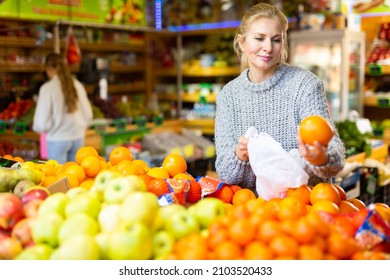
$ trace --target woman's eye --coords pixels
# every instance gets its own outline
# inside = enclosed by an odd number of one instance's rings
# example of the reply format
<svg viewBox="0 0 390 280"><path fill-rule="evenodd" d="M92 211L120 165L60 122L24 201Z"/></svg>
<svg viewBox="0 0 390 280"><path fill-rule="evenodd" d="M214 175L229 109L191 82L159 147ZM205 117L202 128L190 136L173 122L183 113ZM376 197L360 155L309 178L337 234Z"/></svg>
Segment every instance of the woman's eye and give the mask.
<svg viewBox="0 0 390 280"><path fill-rule="evenodd" d="M255 38L255 40L262 41L265 39L261 38L257 37L259 38Z"/></svg>

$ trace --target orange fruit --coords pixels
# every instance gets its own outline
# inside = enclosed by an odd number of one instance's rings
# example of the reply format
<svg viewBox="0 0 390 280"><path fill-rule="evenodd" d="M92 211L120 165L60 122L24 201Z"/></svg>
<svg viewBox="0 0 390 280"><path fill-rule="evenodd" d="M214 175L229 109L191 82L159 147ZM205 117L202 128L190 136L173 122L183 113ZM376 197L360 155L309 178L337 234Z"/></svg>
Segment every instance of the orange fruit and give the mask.
<svg viewBox="0 0 390 280"><path fill-rule="evenodd" d="M161 167L152 167L152 168L148 170L146 174L147 174L152 177L157 178L163 179L170 178L170 177L167 171Z"/></svg>
<svg viewBox="0 0 390 280"><path fill-rule="evenodd" d="M133 161L128 159L124 159L126 160L123 160L117 163L116 166L116 170L121 173L122 173L122 172L126 165L127 166L129 163L130 165Z"/></svg>
<svg viewBox="0 0 390 280"><path fill-rule="evenodd" d="M54 176L56 173L56 168L54 166L47 164L37 164L36 167L40 170L42 171L45 176Z"/></svg>
<svg viewBox="0 0 390 280"><path fill-rule="evenodd" d="M282 199L280 203L279 204L279 210L277 213L279 220L295 220L305 215L306 213L306 206L302 201L295 197L287 197L283 199Z"/></svg>
<svg viewBox="0 0 390 280"><path fill-rule="evenodd" d="M256 232L256 227L248 220L250 219L237 219L233 221L232 222L228 228L228 233L229 239L238 244L243 246L248 244L249 243L253 240L254 240Z"/></svg>
<svg viewBox="0 0 390 280"><path fill-rule="evenodd" d="M128 148L121 146L117 147L116 147L110 152L109 156L109 160L112 165L117 165L120 161L125 160L133 160L133 155L131 151Z"/></svg>
<svg viewBox="0 0 390 280"><path fill-rule="evenodd" d="M164 159L162 163L162 168L167 171L167 172L171 178L175 176L176 174L181 173L185 173L187 170L187 163L184 157L180 155L176 154L168 154Z"/></svg>
<svg viewBox="0 0 390 280"><path fill-rule="evenodd" d="M313 206L317 201L323 200L327 200L333 202L338 206L341 200L340 195L338 190L333 184L329 183L318 183L318 184L314 186L310 194L310 201Z"/></svg>
<svg viewBox="0 0 390 280"><path fill-rule="evenodd" d="M242 253L243 253L239 245L234 242L229 240L226 240L217 245L215 249L215 255L216 259L223 260L234 260L239 259L242 257Z"/></svg>
<svg viewBox="0 0 390 280"><path fill-rule="evenodd" d="M283 235L278 235L272 238L272 239L269 244L269 247L274 254L278 257L285 257L294 258L292 259L298 258L299 254L299 245L297 241L293 238L282 234Z"/></svg>
<svg viewBox="0 0 390 280"><path fill-rule="evenodd" d="M316 229L312 223L310 222L308 218L304 217L301 218L295 222L291 228L291 235L301 244L309 244L313 242L315 238L317 233Z"/></svg>
<svg viewBox="0 0 390 280"><path fill-rule="evenodd" d="M230 186L225 186L227 185L223 186L215 192L208 195L207 196L211 197L215 197L220 199L224 202L227 203L231 203L234 195L234 193Z"/></svg>
<svg viewBox="0 0 390 280"><path fill-rule="evenodd" d="M388 223L390 223L390 207L383 203L374 203L374 208L377 213Z"/></svg>
<svg viewBox="0 0 390 280"><path fill-rule="evenodd" d="M339 213L339 209L338 205L333 202L329 200L319 200L312 205L311 211L321 211L329 213Z"/></svg>
<svg viewBox="0 0 390 280"><path fill-rule="evenodd" d="M299 247L299 259L302 260L320 260L324 259L324 254L320 247L313 245L306 244Z"/></svg>
<svg viewBox="0 0 390 280"><path fill-rule="evenodd" d="M126 165L123 169L121 173L124 175L142 175L146 173L143 167L140 166L132 163Z"/></svg>
<svg viewBox="0 0 390 280"><path fill-rule="evenodd" d="M327 146L334 134L334 133L328 121L324 117L317 115L312 115L307 117L302 120L299 126L299 133L300 137L304 143L310 145L314 145L314 142L319 142L322 146Z"/></svg>
<svg viewBox="0 0 390 280"><path fill-rule="evenodd" d="M62 173L65 172L65 171L68 167L72 165L77 164L77 162L71 161L67 162L66 162L63 164L59 166L61 167L57 168L56 173L57 175Z"/></svg>
<svg viewBox="0 0 390 280"><path fill-rule="evenodd" d="M332 255L338 259L348 259L355 253L357 248L355 243L353 239L344 236L340 233L334 232L329 235L329 236L327 240L327 249L328 253Z"/></svg>
<svg viewBox="0 0 390 280"><path fill-rule="evenodd" d="M23 163L24 161L25 163L24 159L18 156L15 156L13 159L14 161Z"/></svg>
<svg viewBox="0 0 390 280"><path fill-rule="evenodd" d="M244 258L247 260L272 260L273 258L273 254L271 251L263 242L259 241L253 241L245 246L244 251Z"/></svg>
<svg viewBox="0 0 390 280"><path fill-rule="evenodd" d="M7 155L3 155L2 158L6 159L13 160L13 156L8 154Z"/></svg>
<svg viewBox="0 0 390 280"><path fill-rule="evenodd" d="M84 170L87 177L92 178L96 177L96 176L101 170L101 164L99 158L95 156L87 156L82 160L80 165Z"/></svg>
<svg viewBox="0 0 390 280"><path fill-rule="evenodd" d="M359 210L364 209L366 208L366 204L361 200L357 198L349 198L348 201L349 201L356 206Z"/></svg>
<svg viewBox="0 0 390 280"><path fill-rule="evenodd" d="M63 174L58 175L58 179L61 179L65 177L67 178L69 185L70 188L78 187L79 186L79 182L76 176L71 174L61 173Z"/></svg>
<svg viewBox="0 0 390 280"><path fill-rule="evenodd" d="M312 190L311 187L310 187L306 185L302 185L297 188L290 188L287 190L286 195L288 197L295 197L297 198L305 204L309 204L310 202L310 194Z"/></svg>
<svg viewBox="0 0 390 280"><path fill-rule="evenodd" d="M86 174L83 167L82 166L78 164L74 164L74 165L69 166L65 171L66 174L70 174L76 176L78 180L80 183L84 181L86 178Z"/></svg>
<svg viewBox="0 0 390 280"><path fill-rule="evenodd" d="M78 164L80 164L83 159L88 156L92 156L99 157L98 152L94 147L90 146L84 146L80 148L79 148L77 152L76 153L75 159Z"/></svg>
<svg viewBox="0 0 390 280"><path fill-rule="evenodd" d="M340 213L345 214L349 213L353 213L359 211L359 209L351 202L347 200L342 200L339 205L339 207Z"/></svg>
<svg viewBox="0 0 390 280"><path fill-rule="evenodd" d="M346 192L340 185L334 184L332 185L338 190L340 197L341 201L346 200L347 200L347 196Z"/></svg>
<svg viewBox="0 0 390 280"><path fill-rule="evenodd" d="M182 173L177 173L177 174L173 176L173 178L178 179L192 180L196 179L193 176L186 172Z"/></svg>
<svg viewBox="0 0 390 280"><path fill-rule="evenodd" d="M234 192L234 193L239 190L242 189L240 186L236 185L231 185L231 187Z"/></svg>
<svg viewBox="0 0 390 280"><path fill-rule="evenodd" d="M57 176L45 176L42 180L41 185L45 187L47 187L56 182L57 180Z"/></svg>
<svg viewBox="0 0 390 280"><path fill-rule="evenodd" d="M369 212L370 211L366 208L362 209L359 209L359 211L354 213L352 213L352 217L353 223L355 227L355 228L359 228L364 222L365 221L367 216Z"/></svg>
<svg viewBox="0 0 390 280"><path fill-rule="evenodd" d="M252 190L242 188L244 189L240 189L235 192L232 199L232 204L235 205L240 205L244 204L248 201L252 199L256 199L256 195L255 194Z"/></svg>
<svg viewBox="0 0 390 280"><path fill-rule="evenodd" d="M144 168L145 172L147 172L150 168L146 162L140 159L135 159L137 160L133 160L133 164L139 165L140 166Z"/></svg>
<svg viewBox="0 0 390 280"><path fill-rule="evenodd" d="M147 189L148 191L153 193L158 197L159 197L165 194L170 193L169 185L168 184L164 179L156 178L157 179L153 179L147 186Z"/></svg>
<svg viewBox="0 0 390 280"><path fill-rule="evenodd" d="M79 186L80 187L84 188L88 190L94 185L94 179L87 179L83 181Z"/></svg>
<svg viewBox="0 0 390 280"><path fill-rule="evenodd" d="M273 220L266 220L260 224L258 228L257 235L257 239L267 244L272 240L272 238L281 234L282 234L283 230L281 225L279 221Z"/></svg>
<svg viewBox="0 0 390 280"><path fill-rule="evenodd" d="M195 203L201 199L202 193L202 189L200 184L195 180L190 180L190 187L188 192L187 193L186 201L189 203Z"/></svg>

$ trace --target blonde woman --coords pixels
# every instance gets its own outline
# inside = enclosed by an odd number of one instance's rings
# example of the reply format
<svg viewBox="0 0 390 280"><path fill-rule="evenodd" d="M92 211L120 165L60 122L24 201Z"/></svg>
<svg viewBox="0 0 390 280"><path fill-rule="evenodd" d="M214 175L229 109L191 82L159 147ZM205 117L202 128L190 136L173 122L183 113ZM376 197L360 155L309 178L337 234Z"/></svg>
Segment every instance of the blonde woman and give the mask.
<svg viewBox="0 0 390 280"><path fill-rule="evenodd" d="M48 159L54 159L61 163L69 161L75 161L75 155L78 149L84 145L85 133L92 121L92 110L85 89L81 83L73 77L67 64L63 56L55 53L51 53L47 55L45 62L45 70L49 80L41 86L33 122L33 130L40 133L47 133L47 138Z"/></svg>
<svg viewBox="0 0 390 280"><path fill-rule="evenodd" d="M246 12L238 29L234 41L234 48L241 61L242 73L237 77L228 83L217 96L215 133L216 155L216 170L219 178L231 184L236 184L250 189L256 192L255 185L256 179L249 162L247 145L248 140L243 136L249 127L255 127L258 132L266 132L282 145L286 152L298 147L301 164L310 177L308 184L312 185L320 181L326 181L340 172L344 166L345 156L345 148L336 131L330 117L322 81L312 73L299 67L292 66L286 63L288 53L287 44L287 38L288 20L276 6L260 3L251 8ZM297 134L300 121L310 115L320 115L326 118L331 124L336 133L329 145L325 147L318 143L309 149L299 138Z"/></svg>

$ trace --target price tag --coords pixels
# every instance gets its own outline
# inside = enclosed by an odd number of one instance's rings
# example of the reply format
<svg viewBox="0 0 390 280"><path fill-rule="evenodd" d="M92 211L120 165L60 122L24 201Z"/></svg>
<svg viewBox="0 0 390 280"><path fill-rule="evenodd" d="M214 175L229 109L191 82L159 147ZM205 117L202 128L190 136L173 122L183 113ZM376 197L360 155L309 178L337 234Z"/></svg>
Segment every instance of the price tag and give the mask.
<svg viewBox="0 0 390 280"><path fill-rule="evenodd" d="M377 106L382 108L386 108L390 107L390 98L384 97L378 97L377 100Z"/></svg>
<svg viewBox="0 0 390 280"><path fill-rule="evenodd" d="M368 71L369 75L378 76L382 75L382 67L381 65L373 64L369 64L368 67Z"/></svg>
<svg viewBox="0 0 390 280"><path fill-rule="evenodd" d="M26 127L27 127L26 123L22 122L16 122L14 126L14 133L18 135L24 135L26 131Z"/></svg>
<svg viewBox="0 0 390 280"><path fill-rule="evenodd" d="M147 118L144 116L139 116L138 119L137 117L135 122L138 128L145 128L147 123Z"/></svg>
<svg viewBox="0 0 390 280"><path fill-rule="evenodd" d="M126 120L122 119L116 119L115 121L114 119L114 124L116 128L117 131L122 131L126 129L127 128L127 124Z"/></svg>
<svg viewBox="0 0 390 280"><path fill-rule="evenodd" d="M156 126L161 126L163 123L164 119L162 115L158 115L153 117L153 121Z"/></svg>
<svg viewBox="0 0 390 280"><path fill-rule="evenodd" d="M4 134L7 126L6 122L2 121L0 121L0 134Z"/></svg>
<svg viewBox="0 0 390 280"><path fill-rule="evenodd" d="M105 132L107 127L107 124L96 124L94 127L96 132Z"/></svg>

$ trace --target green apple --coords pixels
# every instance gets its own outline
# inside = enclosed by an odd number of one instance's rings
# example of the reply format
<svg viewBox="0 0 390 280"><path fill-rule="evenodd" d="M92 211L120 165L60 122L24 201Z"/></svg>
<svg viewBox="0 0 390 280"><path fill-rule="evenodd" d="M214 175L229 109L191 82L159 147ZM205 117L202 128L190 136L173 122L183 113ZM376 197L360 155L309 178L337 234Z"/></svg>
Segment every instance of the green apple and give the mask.
<svg viewBox="0 0 390 280"><path fill-rule="evenodd" d="M206 197L196 203L194 214L196 218L200 224L202 228L207 228L210 223L221 217L225 215L226 211L226 209L223 201L217 198L213 197Z"/></svg>
<svg viewBox="0 0 390 280"><path fill-rule="evenodd" d="M81 187L73 187L75 188L70 188L66 193L67 196L72 200L74 198L78 195L83 193L87 193L89 191L85 188Z"/></svg>
<svg viewBox="0 0 390 280"><path fill-rule="evenodd" d="M160 230L153 235L153 240L152 238L153 244L153 253L154 259L160 259L164 257L166 255L173 252L174 247L175 243L175 239L171 233L165 230Z"/></svg>
<svg viewBox="0 0 390 280"><path fill-rule="evenodd" d="M95 236L95 241L97 244L99 248L100 254L100 258L106 260L108 259L108 252L107 246L110 233L106 232L101 232L96 235Z"/></svg>
<svg viewBox="0 0 390 280"><path fill-rule="evenodd" d="M110 170L105 170L101 172L95 177L95 180L93 186L90 188L93 189L98 194L102 197L103 197L104 191L108 183L109 182L114 178L120 177L121 176L120 173Z"/></svg>
<svg viewBox="0 0 390 280"><path fill-rule="evenodd" d="M38 212L38 216L44 215L48 213L57 213L63 217L65 217L65 207L68 203L70 200L68 196L65 195L67 194L60 192L58 192L53 194L46 198L40 206Z"/></svg>
<svg viewBox="0 0 390 280"><path fill-rule="evenodd" d="M71 237L78 234L88 234L94 237L99 231L99 226L96 220L89 215L83 212L79 212L72 215L65 220L62 224L58 233L58 240L61 245L65 240Z"/></svg>
<svg viewBox="0 0 390 280"><path fill-rule="evenodd" d="M132 186L130 185L130 181L128 178L124 177L117 177L119 178L114 178L110 181L108 182L104 191L103 197L103 201L107 203L120 203L123 201L127 194L133 192Z"/></svg>
<svg viewBox="0 0 390 280"><path fill-rule="evenodd" d="M130 225L124 229L119 229L112 232L109 236L107 246L107 255L109 259L114 260L147 260L152 258L153 252L153 248L152 235L147 225L141 222L135 222Z"/></svg>
<svg viewBox="0 0 390 280"><path fill-rule="evenodd" d="M73 198L73 199L69 201L65 208L65 216L68 217L76 213L83 212L87 214L96 219L100 210L101 206L101 203L98 198L88 193L81 193Z"/></svg>
<svg viewBox="0 0 390 280"><path fill-rule="evenodd" d="M139 221L144 223L148 226L152 226L153 222L158 211L160 207L157 196L150 192L135 191L127 195L122 203L120 208L119 217L120 223L128 224Z"/></svg>
<svg viewBox="0 0 390 280"><path fill-rule="evenodd" d="M108 232L112 231L116 229L119 223L119 218L120 204L111 204L103 206L98 215L98 221L100 228L101 232Z"/></svg>
<svg viewBox="0 0 390 280"><path fill-rule="evenodd" d="M161 206L158 211L153 222L152 229L155 231L157 231L164 228L166 222L168 218L169 217L174 213L182 211L186 211L186 209L183 205L174 203L165 206Z"/></svg>
<svg viewBox="0 0 390 280"><path fill-rule="evenodd" d="M77 234L67 239L55 250L53 252L50 259L55 260L100 260L100 250L98 245L96 242L94 237L88 234Z"/></svg>
<svg viewBox="0 0 390 280"><path fill-rule="evenodd" d="M62 216L56 212L51 212L53 213L48 213L43 215L39 215L36 219L31 226L31 231L33 239L36 244L47 244L54 248L58 245L58 233L61 226L64 220Z"/></svg>
<svg viewBox="0 0 390 280"><path fill-rule="evenodd" d="M52 247L46 244L38 244L27 247L23 251L17 256L16 256L15 260L49 260L51 255L53 251Z"/></svg>
<svg viewBox="0 0 390 280"><path fill-rule="evenodd" d="M197 219L192 215L187 212L189 211L181 211L179 212L173 213L167 220L165 225L165 229L173 235L176 240L177 240L189 235L189 234L196 233L200 231L200 226Z"/></svg>

